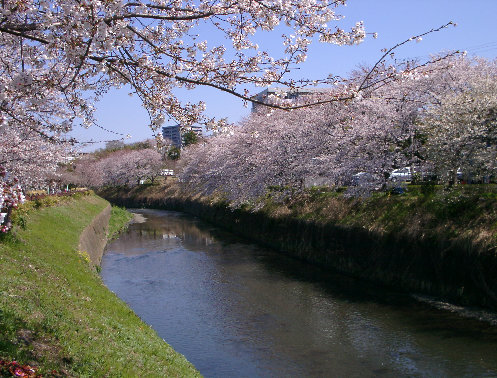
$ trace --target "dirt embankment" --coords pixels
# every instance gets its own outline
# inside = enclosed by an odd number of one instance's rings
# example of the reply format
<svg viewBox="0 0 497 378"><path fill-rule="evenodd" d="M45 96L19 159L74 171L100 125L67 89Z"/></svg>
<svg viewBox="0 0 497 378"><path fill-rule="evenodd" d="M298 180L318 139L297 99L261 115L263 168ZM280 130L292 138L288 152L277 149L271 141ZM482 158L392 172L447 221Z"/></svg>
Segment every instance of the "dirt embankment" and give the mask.
<svg viewBox="0 0 497 378"><path fill-rule="evenodd" d="M93 266L101 265L100 264L107 241L108 226L111 213L111 207L109 204L100 214L96 216L90 224L85 228L81 234L79 242L79 250L87 253Z"/></svg>

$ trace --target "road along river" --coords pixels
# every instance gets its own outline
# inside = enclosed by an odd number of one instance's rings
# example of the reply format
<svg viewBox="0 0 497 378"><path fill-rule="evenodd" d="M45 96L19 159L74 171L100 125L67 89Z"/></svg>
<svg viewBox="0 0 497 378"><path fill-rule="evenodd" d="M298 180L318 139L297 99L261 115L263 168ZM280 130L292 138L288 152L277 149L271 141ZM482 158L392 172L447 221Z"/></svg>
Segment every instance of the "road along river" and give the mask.
<svg viewBox="0 0 497 378"><path fill-rule="evenodd" d="M109 245L102 261L102 276L105 284L121 298L168 343L190 361L207 377L278 377L373 376L395 377L402 376L480 376L497 377L497 317L489 313L485 322L463 316L457 307L446 306L449 310L440 310L404 294L382 289L365 282L332 273L259 247L182 213L141 209L136 211L138 222L131 224L127 232Z"/></svg>

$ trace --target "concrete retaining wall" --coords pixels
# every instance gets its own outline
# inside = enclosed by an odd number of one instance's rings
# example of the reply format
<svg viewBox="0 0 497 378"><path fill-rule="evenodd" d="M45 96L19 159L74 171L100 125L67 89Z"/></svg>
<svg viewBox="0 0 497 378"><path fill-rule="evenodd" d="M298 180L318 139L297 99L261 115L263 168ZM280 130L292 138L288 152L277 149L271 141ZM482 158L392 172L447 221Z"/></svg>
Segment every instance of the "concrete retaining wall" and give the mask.
<svg viewBox="0 0 497 378"><path fill-rule="evenodd" d="M109 204L101 213L96 216L93 220L84 230L80 236L79 246L79 250L87 252L90 258L91 263L95 266L101 265L100 264L107 241L107 237L108 225L111 213L111 207Z"/></svg>

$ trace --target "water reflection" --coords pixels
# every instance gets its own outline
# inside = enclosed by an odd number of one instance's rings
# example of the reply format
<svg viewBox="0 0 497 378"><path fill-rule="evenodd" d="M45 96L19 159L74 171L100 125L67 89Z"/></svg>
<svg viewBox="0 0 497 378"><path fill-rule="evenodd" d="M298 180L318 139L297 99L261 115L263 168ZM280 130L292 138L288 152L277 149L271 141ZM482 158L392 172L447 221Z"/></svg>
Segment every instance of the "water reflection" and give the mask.
<svg viewBox="0 0 497 378"><path fill-rule="evenodd" d="M123 299L172 346L187 357L206 377L303 376L497 376L497 327L433 309L400 294L385 291L343 276L335 275L257 247L179 213L150 210L136 210L146 218L146 222L133 224L127 232L109 246L102 263L102 275L106 284Z"/></svg>
<svg viewBox="0 0 497 378"><path fill-rule="evenodd" d="M138 219L128 231L119 237L119 242L112 244L112 252L129 256L134 255L140 255L151 251L157 248L170 249L182 245L194 251L200 251L214 242L208 230L202 231L194 220L186 219L179 213L171 212L135 210L135 214L139 215ZM146 217L141 213L147 213Z"/></svg>

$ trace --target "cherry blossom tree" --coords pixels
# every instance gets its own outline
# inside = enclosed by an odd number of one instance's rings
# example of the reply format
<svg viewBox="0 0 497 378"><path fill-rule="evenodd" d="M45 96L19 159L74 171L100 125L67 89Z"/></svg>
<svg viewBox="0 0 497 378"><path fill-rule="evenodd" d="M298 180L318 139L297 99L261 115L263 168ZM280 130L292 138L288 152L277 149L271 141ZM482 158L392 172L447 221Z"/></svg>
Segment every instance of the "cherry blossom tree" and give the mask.
<svg viewBox="0 0 497 378"><path fill-rule="evenodd" d="M495 174L497 153L497 61L489 62L482 59L459 59L454 61L450 70L450 74L439 77L439 84L446 89L434 95L432 101L428 104L420 120L420 128L427 140L424 146L426 157L432 164L438 174L446 180L457 183L457 174L458 168L467 175L479 178Z"/></svg>
<svg viewBox="0 0 497 378"><path fill-rule="evenodd" d="M6 233L12 226L10 218L13 209L17 207L19 204L23 203L25 198L17 179L13 178L9 179L8 175L5 169L0 166L0 233Z"/></svg>
<svg viewBox="0 0 497 378"><path fill-rule="evenodd" d="M362 92L361 97L338 103L329 103L290 112L264 109L250 116L232 134L211 138L207 144L186 149L182 156L183 169L180 176L182 181L190 184L191 189L205 194L220 193L236 205L262 197L270 187L284 188L287 194L314 185L347 185L353 183L353 175L363 171L369 178L360 184L366 184L368 190L385 186L393 169L409 166L419 171L437 168L437 173L471 164L474 170L478 161L489 169L495 166L495 62L473 61L459 56L441 60L434 59L432 63L400 77L386 85ZM371 72L367 67L354 73L349 79L351 83L362 78L364 72ZM459 147L465 154L457 154Z"/></svg>
<svg viewBox="0 0 497 378"><path fill-rule="evenodd" d="M71 167L66 167L61 174L65 183L68 184L78 185L84 187L89 187L89 188L102 186L104 182L104 173L98 159L92 154L79 156L71 165Z"/></svg>
<svg viewBox="0 0 497 378"><path fill-rule="evenodd" d="M0 164L11 172L16 173L25 185L33 185L40 181L45 173L53 170L74 142L66 136L76 122L88 126L94 124L94 102L109 89L128 85L141 99L150 116L152 128L156 131L168 115L184 126L197 122L216 124L201 115L206 106L203 102L182 104L172 92L175 87L193 88L198 85L213 87L247 100L251 94L244 92L244 85L264 86L274 82L293 84L282 79L288 70L305 59L309 43L316 34L322 42L341 44L359 43L365 36L363 25L359 23L349 31L327 25L341 19L335 10L345 4L345 0L299 1L295 0L273 1L179 1L147 0L142 1L100 0L3 0L0 6ZM283 43L286 49L281 57L273 57L266 51L258 49L254 33L274 30L280 25L284 25ZM230 41L230 47L204 38L214 34Z"/></svg>
<svg viewBox="0 0 497 378"><path fill-rule="evenodd" d="M87 91L95 90L97 97L111 87L120 87L128 83L139 96L150 115L152 126L158 127L168 114L185 126L200 120L205 104L181 104L171 90L176 87L210 86L248 100L250 96L242 90L244 84L263 86L276 82L292 85L297 83L284 80L284 74L295 65L305 60L308 46L317 34L321 42L343 45L359 43L365 38L365 32L361 21L349 31L326 24L337 22L341 17L335 11L347 1L304 1L288 0L276 2L254 1L194 1L169 2L154 0L145 1L55 0L32 0L23 2L4 0L0 10L0 42L2 46L2 73L1 92L3 121L30 128L49 138L57 138L52 134L69 129L72 121L79 118L88 125L93 122L93 105ZM260 50L255 40L256 31L273 31L280 25L284 25L283 43L286 48L282 57L273 57L266 51ZM211 32L230 41L231 48L201 38Z"/></svg>
<svg viewBox="0 0 497 378"><path fill-rule="evenodd" d="M126 164L130 169L127 174L131 178L133 183L137 184L142 180L148 180L153 183L158 176L160 176L163 165L161 154L154 149L148 149L134 150L127 154L128 163Z"/></svg>
<svg viewBox="0 0 497 378"><path fill-rule="evenodd" d="M218 193L225 194L235 205L263 196L269 187L277 187L289 191L300 191L313 184L341 185L349 182L353 174L363 171L368 172L375 178L372 183L385 183L385 174L398 165L406 164L406 157L396 147L400 139L406 138L404 130L399 127L399 118L406 117L406 113L396 113L394 102L369 98L363 98L344 103L333 103L291 112L277 110L270 113L262 112L251 116L231 135L223 135L209 140L207 144L186 149L183 154L184 169L179 177L204 194Z"/></svg>
<svg viewBox="0 0 497 378"><path fill-rule="evenodd" d="M330 103L288 112L281 110L267 111L263 109L247 118L233 134L220 136L209 140L207 144L186 149L183 153L182 161L184 168L180 176L183 181L205 194L217 193L226 194L235 205L264 195L268 187L277 187L283 190L299 191L314 183L334 185L345 184L355 172L366 171L381 179L389 162L385 157L395 140L396 134L393 126L396 118L392 117L394 105L382 101L381 106L378 99L362 98L339 103Z"/></svg>
<svg viewBox="0 0 497 378"><path fill-rule="evenodd" d="M0 127L0 164L10 173L8 174L17 178L22 186L30 188L35 188L43 185L45 178L54 172L57 168L59 163L67 162L70 157L75 153L72 147L69 143L52 141L41 136L33 130L19 128L17 129L4 125Z"/></svg>
<svg viewBox="0 0 497 378"><path fill-rule="evenodd" d="M126 148L110 152L100 159L94 155L85 156L74 163L76 169L65 179L77 184L89 187L97 187L118 185L131 187L137 185L142 180L149 180L153 183L158 176L160 176L163 166L162 156L156 149L150 148L133 149Z"/></svg>
<svg viewBox="0 0 497 378"><path fill-rule="evenodd" d="M130 1L112 0L3 0L0 6L0 136L3 148L0 157L1 164L17 174L24 185L33 185L41 180L46 171L54 170L57 164L68 152L75 141L66 136L75 124L94 125L94 103L111 88L131 87L131 92L139 96L150 117L150 125L156 134L166 118L172 118L185 127L200 122L214 128L226 126L223 121L217 122L204 116L205 103L183 103L174 95L174 89L180 87L191 89L197 86L207 86L229 93L246 101L254 101L247 87L261 87L276 83L292 88L315 84L334 84L341 81L332 75L320 80L293 80L286 73L305 60L309 45L313 39L339 45L349 45L361 42L367 36L361 21L347 31L338 26L341 17L337 12L347 0L257 0L175 1L153 0ZM280 57L259 48L257 37L278 28L282 33L283 52ZM325 102L354 97L371 84L367 74L364 81L331 99L320 100ZM277 108L286 104L272 104Z"/></svg>

